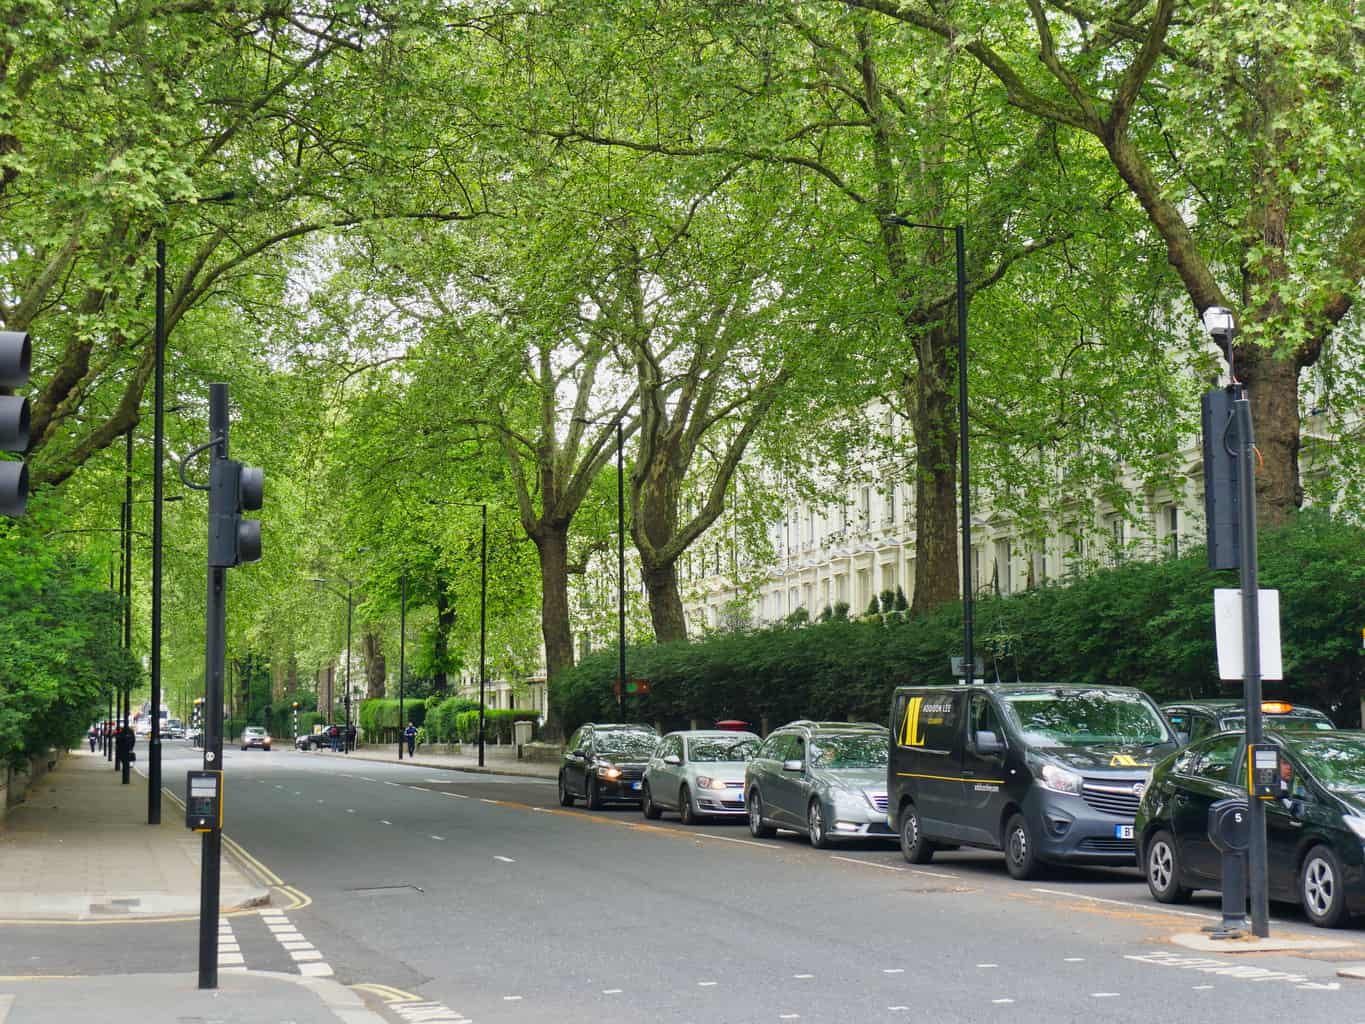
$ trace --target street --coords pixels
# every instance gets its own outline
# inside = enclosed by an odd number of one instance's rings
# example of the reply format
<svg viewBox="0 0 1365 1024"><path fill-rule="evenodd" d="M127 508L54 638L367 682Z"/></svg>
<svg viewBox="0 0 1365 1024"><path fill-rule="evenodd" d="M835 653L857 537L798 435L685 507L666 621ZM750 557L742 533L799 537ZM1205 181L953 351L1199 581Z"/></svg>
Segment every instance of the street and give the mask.
<svg viewBox="0 0 1365 1024"><path fill-rule="evenodd" d="M1148 1021L1174 1007L1199 1020L1233 1020L1253 998L1262 1013L1293 1014L1297 1021L1365 1021L1361 991L1335 977L1337 962L1363 959L1360 931L1328 933L1309 928L1295 908L1276 907L1275 934L1343 941L1343 948L1303 954L1222 955L1192 952L1170 941L1217 919L1216 897L1202 893L1189 908L1163 908L1150 900L1136 870L1060 870L1038 883L1012 882L999 855L966 851L943 853L923 869L907 865L891 842L860 843L823 853L790 834L755 842L741 823L685 828L671 815L649 824L633 806L594 813L558 807L553 782L365 761L339 755L226 750L226 834L301 899L276 885L272 910L231 916L230 936L247 968L270 971L329 970L345 985L357 985L392 1018L492 1022L637 1021L893 1021L929 1015L938 1020ZM6 974L192 971L197 961L194 922L79 927L30 925L7 929ZM166 780L176 789L199 753L181 742L166 744Z"/></svg>

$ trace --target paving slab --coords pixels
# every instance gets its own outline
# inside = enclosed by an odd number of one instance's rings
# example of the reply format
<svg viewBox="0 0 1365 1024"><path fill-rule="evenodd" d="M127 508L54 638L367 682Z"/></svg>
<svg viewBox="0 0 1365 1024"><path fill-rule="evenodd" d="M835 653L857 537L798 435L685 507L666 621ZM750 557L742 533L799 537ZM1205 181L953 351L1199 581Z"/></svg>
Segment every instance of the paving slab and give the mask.
<svg viewBox="0 0 1365 1024"><path fill-rule="evenodd" d="M385 1018L368 1008L358 994L331 980L255 971L221 970L216 989L199 990L197 974L149 974L46 978L0 978L0 1024L53 1024L89 1020L107 1024L309 1024L384 1024Z"/></svg>
<svg viewBox="0 0 1365 1024"><path fill-rule="evenodd" d="M202 838L186 829L179 808L170 800L163 801L162 823L147 826L147 780L134 772L127 786L103 755L83 750L63 756L56 768L30 790L25 803L11 809L0 831L0 921L109 921L198 915ZM269 903L269 889L245 875L229 857L222 858L220 901L222 912Z"/></svg>
<svg viewBox="0 0 1365 1024"><path fill-rule="evenodd" d="M1212 939L1207 934L1191 933L1181 933L1172 936L1172 941L1178 945L1196 951L1227 954L1326 950L1346 947L1353 944L1343 940L1295 937L1274 937L1260 938L1252 936L1229 939Z"/></svg>

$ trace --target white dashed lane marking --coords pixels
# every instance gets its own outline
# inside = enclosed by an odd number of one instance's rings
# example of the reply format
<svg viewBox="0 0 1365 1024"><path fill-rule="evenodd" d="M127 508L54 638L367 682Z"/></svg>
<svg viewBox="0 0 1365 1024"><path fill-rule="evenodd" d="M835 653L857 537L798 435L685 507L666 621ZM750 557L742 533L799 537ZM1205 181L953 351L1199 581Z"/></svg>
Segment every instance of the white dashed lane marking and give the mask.
<svg viewBox="0 0 1365 1024"><path fill-rule="evenodd" d="M433 835L429 836L434 840L440 841L444 841L445 836Z"/></svg>
<svg viewBox="0 0 1365 1024"><path fill-rule="evenodd" d="M493 859L506 863L515 863L515 860L512 858L500 855L495 855Z"/></svg>
<svg viewBox="0 0 1365 1024"><path fill-rule="evenodd" d="M715 987L718 983L714 981L700 981L697 983L699 987Z"/></svg>
<svg viewBox="0 0 1365 1024"><path fill-rule="evenodd" d="M992 1003L998 1005L1012 1004L1015 1001L1011 998L1001 998L992 1000Z"/></svg>

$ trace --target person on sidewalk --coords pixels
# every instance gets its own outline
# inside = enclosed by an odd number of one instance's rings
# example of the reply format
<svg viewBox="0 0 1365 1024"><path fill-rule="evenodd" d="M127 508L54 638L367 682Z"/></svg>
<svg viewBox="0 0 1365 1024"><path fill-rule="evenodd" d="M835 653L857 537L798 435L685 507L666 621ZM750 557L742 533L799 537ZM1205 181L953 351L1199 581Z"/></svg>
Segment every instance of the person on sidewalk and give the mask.
<svg viewBox="0 0 1365 1024"><path fill-rule="evenodd" d="M417 729L414 723L410 720L404 731L404 735L407 743L407 751L410 758L414 753L417 734Z"/></svg>
<svg viewBox="0 0 1365 1024"><path fill-rule="evenodd" d="M125 762L130 764L136 759L134 749L136 741L133 729L128 726L122 726L116 736L116 747L118 754L116 763L121 767Z"/></svg>
<svg viewBox="0 0 1365 1024"><path fill-rule="evenodd" d="M95 726L93 725L88 729L87 737L91 753L95 752L98 739L98 734Z"/></svg>
<svg viewBox="0 0 1365 1024"><path fill-rule="evenodd" d="M340 729L336 724L332 724L329 728L328 732L330 743L330 748L332 752L340 752Z"/></svg>
<svg viewBox="0 0 1365 1024"><path fill-rule="evenodd" d="M356 737L357 733L356 726L352 724L346 727L346 753L353 752L356 746Z"/></svg>

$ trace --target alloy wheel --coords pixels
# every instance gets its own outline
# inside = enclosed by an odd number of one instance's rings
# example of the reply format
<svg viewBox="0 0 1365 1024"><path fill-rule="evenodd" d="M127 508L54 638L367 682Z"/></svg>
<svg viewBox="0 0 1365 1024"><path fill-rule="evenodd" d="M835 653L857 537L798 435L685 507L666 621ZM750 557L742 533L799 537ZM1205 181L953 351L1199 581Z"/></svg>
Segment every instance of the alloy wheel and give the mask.
<svg viewBox="0 0 1365 1024"><path fill-rule="evenodd" d="M1315 917L1325 917L1332 908L1335 896L1335 879L1331 865L1321 858L1313 857L1304 868L1304 882L1303 886L1305 902Z"/></svg>

